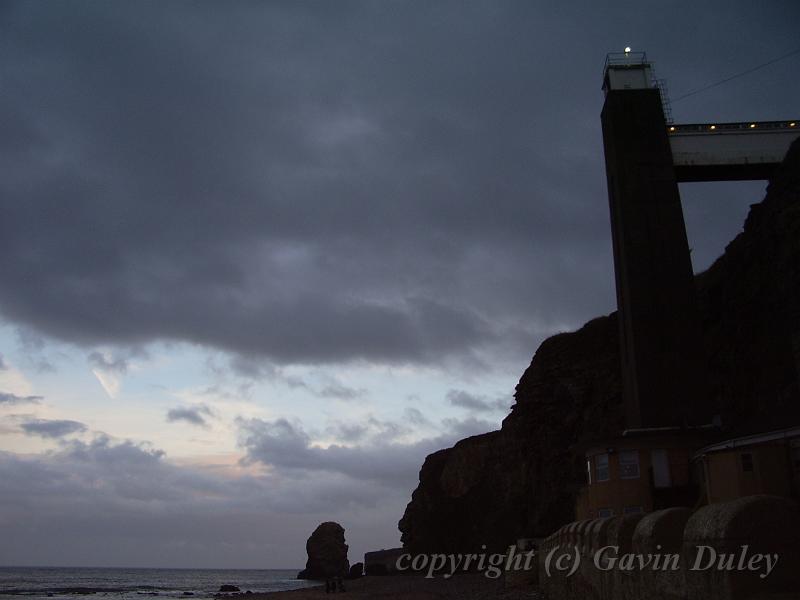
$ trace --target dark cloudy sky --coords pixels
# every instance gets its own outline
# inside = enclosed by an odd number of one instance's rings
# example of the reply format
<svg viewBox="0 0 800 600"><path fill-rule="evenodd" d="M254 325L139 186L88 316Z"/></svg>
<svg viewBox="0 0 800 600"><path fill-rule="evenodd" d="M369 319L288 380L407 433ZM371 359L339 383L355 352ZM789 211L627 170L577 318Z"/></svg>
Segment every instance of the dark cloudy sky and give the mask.
<svg viewBox="0 0 800 600"><path fill-rule="evenodd" d="M760 2L422 2L379 0L367 2L3 2L0 6L0 511L0 564L298 567L304 562L304 540L319 521L333 519L345 526L354 562L366 550L399 544L397 525L425 454L464 436L496 428L507 411L516 381L542 338L615 308L599 115L604 54L627 46L647 51L674 98L796 49L800 5L790 0ZM673 105L677 122L796 118L800 93L798 55ZM764 182L682 187L695 268L704 269L741 227L748 205L761 199Z"/></svg>

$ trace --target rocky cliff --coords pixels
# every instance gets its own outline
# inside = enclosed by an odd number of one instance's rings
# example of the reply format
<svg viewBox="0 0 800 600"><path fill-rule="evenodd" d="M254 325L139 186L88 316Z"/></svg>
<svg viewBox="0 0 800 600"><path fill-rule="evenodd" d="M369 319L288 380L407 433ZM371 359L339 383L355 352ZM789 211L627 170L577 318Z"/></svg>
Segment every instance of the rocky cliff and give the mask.
<svg viewBox="0 0 800 600"><path fill-rule="evenodd" d="M477 551L483 543L491 550L504 548L516 538L546 535L565 522L572 520L576 493L583 483L583 459L578 449L586 443L619 434L623 425L616 313L590 321L576 332L560 334L543 341L516 387L515 403L500 430L462 440L453 447L428 455L420 472L420 482L399 524L404 546L413 552ZM705 272L696 277L710 384L709 401L721 416L728 436L800 424L800 143L796 142L769 186L765 199L751 208L742 232L728 245L723 255Z"/></svg>

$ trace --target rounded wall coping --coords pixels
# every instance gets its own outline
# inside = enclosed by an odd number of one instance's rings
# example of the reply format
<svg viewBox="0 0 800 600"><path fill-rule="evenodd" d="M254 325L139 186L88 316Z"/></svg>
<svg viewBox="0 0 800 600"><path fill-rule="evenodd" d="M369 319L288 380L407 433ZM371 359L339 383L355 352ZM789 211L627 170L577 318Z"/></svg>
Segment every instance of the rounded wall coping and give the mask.
<svg viewBox="0 0 800 600"><path fill-rule="evenodd" d="M577 522L576 533L577 531L578 535L582 535L593 520L589 519L588 520L584 520Z"/></svg>
<svg viewBox="0 0 800 600"><path fill-rule="evenodd" d="M662 552L679 552L682 546L685 526L691 515L691 509L683 507L674 507L653 512L646 515L637 523L632 536L632 548L636 551L637 549L644 550L652 549L660 544Z"/></svg>
<svg viewBox="0 0 800 600"><path fill-rule="evenodd" d="M581 551L584 553L588 553L591 549L592 544L594 527L600 519L591 519L587 524L583 532L583 536L581 546Z"/></svg>
<svg viewBox="0 0 800 600"><path fill-rule="evenodd" d="M571 522L568 526L565 532L565 535L562 541L567 544L570 544L574 542L576 538L576 532L579 522Z"/></svg>
<svg viewBox="0 0 800 600"><path fill-rule="evenodd" d="M800 507L797 502L784 497L765 495L754 495L727 502L708 505L695 512L689 519L685 528L684 541L768 539L775 542L800 543Z"/></svg>
<svg viewBox="0 0 800 600"><path fill-rule="evenodd" d="M597 550L606 545L608 537L608 531L612 521L617 517L607 517L598 519L595 522L591 532L591 546L593 550Z"/></svg>
<svg viewBox="0 0 800 600"><path fill-rule="evenodd" d="M585 539L586 531L588 527L592 520L583 520L578 522L575 531L575 536L573 540L573 544L578 548L582 548Z"/></svg>
<svg viewBox="0 0 800 600"><path fill-rule="evenodd" d="M619 547L620 553L630 552L632 545L632 540L635 529L640 520L645 516L642 514L629 514L612 517L607 530L607 544Z"/></svg>

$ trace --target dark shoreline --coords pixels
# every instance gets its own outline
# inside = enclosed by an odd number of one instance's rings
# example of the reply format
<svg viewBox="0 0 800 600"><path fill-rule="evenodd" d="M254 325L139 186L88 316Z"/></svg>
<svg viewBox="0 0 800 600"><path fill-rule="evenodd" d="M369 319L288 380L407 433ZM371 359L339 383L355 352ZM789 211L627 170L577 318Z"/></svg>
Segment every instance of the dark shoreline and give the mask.
<svg viewBox="0 0 800 600"><path fill-rule="evenodd" d="M500 599L505 600L540 599L544 597L536 586L511 587L503 577L491 579L479 574L460 574L448 579L441 577L426 578L422 576L411 575L369 576L358 579L345 581L346 590L342 598L365 600L380 598L395 600L436 600L448 598L478 600ZM302 600L329 597L322 585L289 591L245 594L241 593L219 596L219 598L229 598L255 600Z"/></svg>

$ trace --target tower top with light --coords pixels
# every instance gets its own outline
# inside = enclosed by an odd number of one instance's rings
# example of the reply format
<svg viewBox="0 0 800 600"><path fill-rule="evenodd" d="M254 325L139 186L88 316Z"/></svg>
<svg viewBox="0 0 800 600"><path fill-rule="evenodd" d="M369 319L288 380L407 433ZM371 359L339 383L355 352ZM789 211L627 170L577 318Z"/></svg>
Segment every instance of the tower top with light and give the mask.
<svg viewBox="0 0 800 600"><path fill-rule="evenodd" d="M624 52L614 53L608 53L604 67L603 90L606 94L611 90L626 89L648 89L657 87L654 78L652 65L648 61L645 52L633 52L630 47L626 47Z"/></svg>

